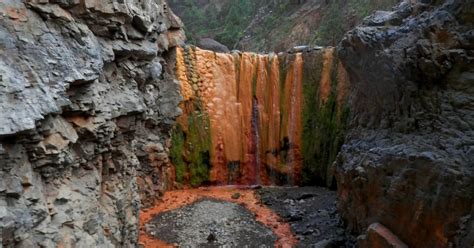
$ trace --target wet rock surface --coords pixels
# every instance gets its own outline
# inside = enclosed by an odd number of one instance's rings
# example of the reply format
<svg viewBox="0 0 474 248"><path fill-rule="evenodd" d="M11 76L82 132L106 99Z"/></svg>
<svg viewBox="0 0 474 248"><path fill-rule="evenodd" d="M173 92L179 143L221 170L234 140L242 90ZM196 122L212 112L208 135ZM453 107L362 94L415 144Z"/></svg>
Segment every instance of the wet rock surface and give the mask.
<svg viewBox="0 0 474 248"><path fill-rule="evenodd" d="M248 245L252 247L273 247L276 239L272 231L260 223L256 221L254 214L240 204L211 199L202 199L202 200L174 211L161 214L153 218L146 226L150 234L171 244L176 244L180 247L244 247Z"/></svg>
<svg viewBox="0 0 474 248"><path fill-rule="evenodd" d="M336 55L334 48L313 48L306 46L296 48L292 53L266 54L258 54L246 52L218 53L190 46L177 49L177 58L176 72L181 85L181 90L184 100L180 106L184 114L179 117L173 133L171 160L175 166L177 183L190 186L231 184L244 185L260 184L265 185L334 185L329 168L334 160L344 140L347 116L349 111L347 107L347 88L350 83L345 70Z"/></svg>
<svg viewBox="0 0 474 248"><path fill-rule="evenodd" d="M145 210L141 216L143 233L142 240L145 247L173 245L180 247L315 247L321 248L334 247L355 247L355 238L346 234L340 218L336 211L336 193L323 188L313 187L266 187L255 189L211 188L167 192L164 196L164 202L158 204L156 209Z"/></svg>
<svg viewBox="0 0 474 248"><path fill-rule="evenodd" d="M170 235L165 232L172 232L177 233L172 235L175 239L182 234L169 229L158 232L155 226L160 225L176 227L176 223L183 223L187 228L187 234L201 235L201 241L202 245L206 245L220 239L212 226L216 226L215 220L219 223L235 223L232 216L243 211L252 215L243 214L238 214L239 218L239 222L243 222L251 225L255 225L255 220L261 226L263 225L264 229L258 228L258 232L249 231L249 229L237 223L238 229L235 229L236 232L243 231L240 240L244 239L251 242L242 246L259 247L259 245L268 246L269 239L260 240L255 237L268 237L267 230L270 230L273 242L269 245L272 247L295 247L297 243L296 239L290 228L290 225L286 222L275 212L259 201L258 196L252 188L243 186L222 186L220 187L205 187L183 190L174 190L165 192L162 198L155 206L142 210L140 214L140 237L139 244L144 247L173 247L172 243L167 242L161 239L161 235L169 238ZM225 204L219 204L214 208L209 208L209 213L199 214L191 216L184 214L187 212L181 210L200 202L210 200ZM187 216L188 222L184 222L180 219L174 218L168 218L157 224L152 224L157 216L169 216L170 213L175 213L177 212L182 213L178 217ZM232 245L231 241L235 244L236 239L228 237L226 232L224 236L228 245L223 247L243 247L240 245ZM202 230L207 235L206 242L200 233L198 234L191 229ZM229 206L238 207L233 209L239 211L223 211ZM216 217L212 215L217 215L226 221L223 222L219 219L208 220ZM234 231L233 227L225 226L220 232L231 229ZM204 226L198 226L191 224L197 221ZM243 236L254 237L250 239ZM184 241L192 243L189 239ZM215 232L210 233L211 228ZM195 243L192 245L197 245L200 243Z"/></svg>
<svg viewBox="0 0 474 248"><path fill-rule="evenodd" d="M355 247L354 238L346 234L339 215L337 214L336 203L336 192L330 191L324 188L312 187L292 187L288 188L282 187L275 187L271 188L264 188L257 190L257 194L260 196L261 202L273 210L281 216L283 220L289 223L292 231L296 236L298 243L297 247L315 247L319 248L328 247Z"/></svg>

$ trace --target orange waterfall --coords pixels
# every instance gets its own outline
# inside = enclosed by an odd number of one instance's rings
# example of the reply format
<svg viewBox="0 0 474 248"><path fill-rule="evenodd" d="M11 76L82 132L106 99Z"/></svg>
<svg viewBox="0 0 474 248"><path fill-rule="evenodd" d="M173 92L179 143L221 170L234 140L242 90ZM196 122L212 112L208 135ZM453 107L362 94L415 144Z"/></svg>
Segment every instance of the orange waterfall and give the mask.
<svg viewBox="0 0 474 248"><path fill-rule="evenodd" d="M262 184L285 184L298 185L302 182L303 162L302 148L304 103L303 91L304 85L304 55L300 53L279 55L273 54L262 55L251 53L217 53L192 47L177 48L176 59L176 73L181 85L183 115L178 120L178 127L174 134L171 156L176 168L178 182L187 185L196 186L207 183L220 185L225 184L241 184L245 185ZM312 82L321 86L320 96L325 102L331 93L331 68L333 64L333 49L326 49L324 53L322 75L319 82Z"/></svg>

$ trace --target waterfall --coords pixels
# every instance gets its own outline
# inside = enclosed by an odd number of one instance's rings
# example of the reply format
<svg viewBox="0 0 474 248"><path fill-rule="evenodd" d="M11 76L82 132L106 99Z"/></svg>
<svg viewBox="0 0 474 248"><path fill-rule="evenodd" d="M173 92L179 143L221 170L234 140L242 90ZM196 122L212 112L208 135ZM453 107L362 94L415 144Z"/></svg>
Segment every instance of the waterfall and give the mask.
<svg viewBox="0 0 474 248"><path fill-rule="evenodd" d="M177 182L196 186L206 183L217 185L236 184L244 185L261 184L267 185L276 184L298 185L302 183L305 170L317 168L319 160L314 165L311 163L327 152L325 147L332 147L332 141L321 137L326 137L322 133L328 132L335 137L340 134L340 130L324 130L326 121L331 128L344 117L341 113L345 105L345 99L336 93L345 89L340 85L347 85L346 78L335 74L345 75L343 67L334 63L334 49L327 49L309 54L287 54L221 53L212 52L193 47L177 48L176 59L176 74L181 86L183 115L178 119L178 126L175 131L177 137L184 137L184 141L173 143L174 164L177 171ZM329 99L337 99L337 108L328 105L334 102ZM325 113L322 121L315 119L322 118L320 112ZM305 93L314 91L311 96ZM323 101L313 101L319 98ZM314 123L324 123L319 126ZM200 135L205 137L195 138Z"/></svg>
<svg viewBox="0 0 474 248"><path fill-rule="evenodd" d="M302 86L302 58L301 54L297 54L294 62L292 66L292 70L288 78L290 81L286 83L292 86L289 86L290 93L289 98L290 98L289 105L289 118L288 123L289 126L288 135L290 147L290 151L288 161L288 183L295 185L299 183L300 178L299 178L301 170L301 158L300 154L301 136L301 122Z"/></svg>
<svg viewBox="0 0 474 248"><path fill-rule="evenodd" d="M252 147L255 164L253 165L255 169L254 170L254 175L252 175L255 179L253 180L253 184L257 184L257 185L261 183L260 172L261 167L260 162L261 164L260 153L261 149L260 145L261 139L260 141L259 124L259 117L258 102L256 98L253 99L252 110L252 119L251 123L252 129L252 133L253 147Z"/></svg>

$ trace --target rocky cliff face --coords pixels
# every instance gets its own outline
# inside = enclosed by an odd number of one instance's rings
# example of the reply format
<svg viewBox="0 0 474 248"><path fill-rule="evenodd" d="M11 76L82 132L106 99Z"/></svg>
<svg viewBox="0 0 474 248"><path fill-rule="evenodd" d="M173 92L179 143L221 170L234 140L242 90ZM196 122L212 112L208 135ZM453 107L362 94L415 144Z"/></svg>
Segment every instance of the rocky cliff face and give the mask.
<svg viewBox="0 0 474 248"><path fill-rule="evenodd" d="M138 0L1 0L0 5L0 247L133 247L137 245L138 225L137 215L140 205L149 205L179 174L169 162L171 128L182 111L178 108L182 88L175 78L175 47L183 43L184 35L181 22L167 7L163 0L148 1ZM306 56L300 65L302 72L300 98L313 108L301 109L302 133L309 132L302 142L303 153L324 152L325 156L307 161L310 165L329 164L342 140L338 121L344 111L340 102L344 102L347 84L338 84L341 77L345 83L346 68L352 85L350 131L335 164L340 210L350 229L359 234L361 247L384 247L391 245L418 247L470 247L474 245L474 132L473 1L453 0L438 1L406 0L391 12L377 12L361 26L348 33L335 54L332 49ZM257 64L250 64L247 83L247 114L260 118L259 111L251 101L272 102L267 90L256 83L258 78L272 77L271 73L257 73ZM201 51L209 56L208 61L199 65L207 77L214 78L209 69L224 61L235 75L217 75L231 83L242 68L240 54L217 54ZM325 166L313 168L303 173L314 174L317 180L327 183L333 178ZM208 89L202 89L203 82L189 75L186 79L192 96L199 96ZM186 78L195 68L191 59L197 52L189 52L181 57ZM269 122L263 119L250 124L260 130ZM257 54L266 68L269 59ZM273 86L286 77L274 76ZM185 110L184 119L197 112ZM271 71L285 72L289 68L279 68ZM315 121L307 116L317 112ZM275 97L276 102L285 98Z"/></svg>
<svg viewBox="0 0 474 248"><path fill-rule="evenodd" d="M173 78L173 47L183 42L184 36L179 19L170 11L163 0L149 1L39 0L5 0L0 2L0 246L9 247L134 247L137 241L137 216L140 203L139 191L148 204L166 185L165 176L171 173L167 156L169 129L180 111L177 107L180 100L179 85Z"/></svg>
<svg viewBox="0 0 474 248"><path fill-rule="evenodd" d="M351 132L336 162L337 170L338 191L340 199L339 207L351 230L362 234L370 224L377 222L385 226L411 247L472 247L474 180L473 168L474 160L474 61L473 57L474 41L473 25L474 5L473 1L448 0L444 1L405 1L391 12L378 12L366 19L364 24L348 33L340 45L339 54L349 73L354 89L351 107ZM361 236L362 245L368 247L382 247L375 236L387 233L377 224L371 226L368 236Z"/></svg>
<svg viewBox="0 0 474 248"><path fill-rule="evenodd" d="M184 100L180 106L183 110L183 115L178 118L172 141L171 158L176 169L177 182L185 185L198 186L204 184L257 185L297 185L306 184L331 185L333 177L330 168L343 142L348 112L346 97L349 83L346 72L336 55L334 48L317 49L303 48L292 53L268 54L258 54L247 52L217 53L192 47L178 48L176 69Z"/></svg>

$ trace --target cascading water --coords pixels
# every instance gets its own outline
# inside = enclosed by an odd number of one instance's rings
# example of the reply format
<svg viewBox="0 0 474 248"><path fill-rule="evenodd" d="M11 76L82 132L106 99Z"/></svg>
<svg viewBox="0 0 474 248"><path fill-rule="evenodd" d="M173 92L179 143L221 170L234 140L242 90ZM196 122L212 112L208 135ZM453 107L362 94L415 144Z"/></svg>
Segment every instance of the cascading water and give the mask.
<svg viewBox="0 0 474 248"><path fill-rule="evenodd" d="M288 162L289 171L293 171L295 173L288 173L288 182L294 185L298 185L301 171L300 147L301 131L301 107L302 65L302 58L301 54L297 54L293 65L292 66L292 74L287 83L291 85L290 90L290 103L289 107L290 111L288 123L289 128L288 133L289 142L290 146L290 151L289 155Z"/></svg>
<svg viewBox="0 0 474 248"><path fill-rule="evenodd" d="M259 184L261 183L260 172L260 162L261 164L260 155L260 145L261 139L260 141L259 124L259 117L258 102L256 98L253 99L252 110L252 142L253 146L252 148L254 156L254 166L255 170L254 175L255 175L254 184Z"/></svg>
<svg viewBox="0 0 474 248"><path fill-rule="evenodd" d="M260 55L251 53L240 53L222 54L191 47L178 48L177 55L176 74L180 82L183 99L181 106L183 113L174 132L171 156L176 169L176 181L182 184L196 186L207 183L221 185L230 184L299 185L306 179L303 172L324 166L321 161L327 163L325 154L331 154L326 147L335 147L332 140L340 138L344 126L337 123L344 123L345 96L339 93L345 91L343 85L347 85L344 68L334 61L334 48L309 53ZM312 95L302 94L314 91Z"/></svg>

